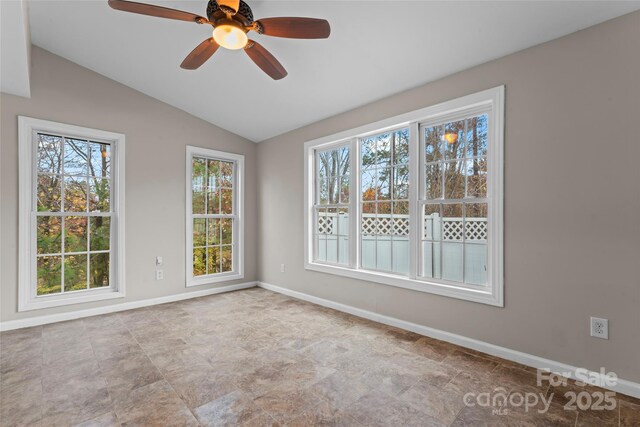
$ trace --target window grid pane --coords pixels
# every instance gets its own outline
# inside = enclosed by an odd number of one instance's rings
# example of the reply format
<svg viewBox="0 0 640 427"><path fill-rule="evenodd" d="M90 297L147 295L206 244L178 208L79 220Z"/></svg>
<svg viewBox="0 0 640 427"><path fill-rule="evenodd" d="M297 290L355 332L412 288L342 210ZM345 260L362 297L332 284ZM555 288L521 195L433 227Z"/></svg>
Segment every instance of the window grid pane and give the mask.
<svg viewBox="0 0 640 427"><path fill-rule="evenodd" d="M487 193L487 114L481 114L473 117L425 128L422 133L424 150L424 186L422 217L423 224L422 239L422 276L462 283L483 286L487 284L487 273L488 205L486 201Z"/></svg>
<svg viewBox="0 0 640 427"><path fill-rule="evenodd" d="M363 138L359 141L362 155L360 161L361 175L360 204L361 225L360 230L361 268L389 272L405 275L409 273L409 173L408 159L409 145L409 128L397 130Z"/></svg>
<svg viewBox="0 0 640 427"><path fill-rule="evenodd" d="M41 296L59 293L83 291L92 288L109 286L111 270L110 248L111 224L111 145L107 143L42 134L38 134L36 153L38 174L35 185L36 213L36 244L37 248L36 265L36 295ZM100 211L97 215L92 211Z"/></svg>
<svg viewBox="0 0 640 427"><path fill-rule="evenodd" d="M233 236L236 225L235 218L235 162L196 156L192 156L192 200L193 246L192 250L193 268L193 277L234 272L234 250L236 243Z"/></svg>

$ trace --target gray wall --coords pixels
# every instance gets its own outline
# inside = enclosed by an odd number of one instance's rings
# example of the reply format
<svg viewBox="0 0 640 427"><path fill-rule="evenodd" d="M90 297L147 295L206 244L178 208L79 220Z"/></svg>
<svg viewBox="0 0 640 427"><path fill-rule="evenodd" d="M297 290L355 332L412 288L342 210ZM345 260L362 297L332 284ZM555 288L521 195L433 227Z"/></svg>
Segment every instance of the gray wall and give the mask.
<svg viewBox="0 0 640 427"><path fill-rule="evenodd" d="M259 253L259 276L262 281L305 293L573 365L596 370L603 366L628 380L640 381L640 134L637 127L640 116L640 13L635 13L474 68L265 141L258 145ZM505 308L496 307L303 270L303 142L502 84L506 84L505 177ZM589 338L589 319L591 315L610 319L610 340ZM280 273L280 263L286 263L286 273Z"/></svg>
<svg viewBox="0 0 640 427"><path fill-rule="evenodd" d="M218 286L256 280L256 243L257 237L256 194L256 144L41 49L34 46L32 53L31 99L1 94L1 228L0 263L1 321L65 312L205 289L212 286L185 287L185 145L191 145L245 154L246 178L245 280L214 285ZM127 296L121 299L17 313L18 163L17 115L22 115L122 133L126 135L126 266ZM155 258L158 254L164 257L164 281L155 281Z"/></svg>

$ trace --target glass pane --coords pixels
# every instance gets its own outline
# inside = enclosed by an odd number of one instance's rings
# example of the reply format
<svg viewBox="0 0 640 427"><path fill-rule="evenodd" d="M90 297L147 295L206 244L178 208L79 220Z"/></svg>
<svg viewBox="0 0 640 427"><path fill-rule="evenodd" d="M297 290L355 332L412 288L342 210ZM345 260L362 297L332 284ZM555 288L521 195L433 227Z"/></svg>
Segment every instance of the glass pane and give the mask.
<svg viewBox="0 0 640 427"><path fill-rule="evenodd" d="M64 210L67 212L85 212L87 208L87 179L84 177L64 177Z"/></svg>
<svg viewBox="0 0 640 427"><path fill-rule="evenodd" d="M205 189L206 163L205 159L194 157L192 161L192 212L195 214L205 214Z"/></svg>
<svg viewBox="0 0 640 427"><path fill-rule="evenodd" d="M464 157L464 142L465 120L448 123L444 125L443 143L445 158L448 159L459 159Z"/></svg>
<svg viewBox="0 0 640 427"><path fill-rule="evenodd" d="M376 265L374 268L377 270L392 271L392 240L390 236L377 236L376 241Z"/></svg>
<svg viewBox="0 0 640 427"><path fill-rule="evenodd" d="M403 129L394 133L394 164L407 164L409 160L409 129Z"/></svg>
<svg viewBox="0 0 640 427"><path fill-rule="evenodd" d="M107 179L91 178L89 182L90 183L89 206L89 210L92 212L110 212L110 180Z"/></svg>
<svg viewBox="0 0 640 427"><path fill-rule="evenodd" d="M209 221L215 221L213 220L207 220L203 218L193 218L193 247L199 247L206 246L207 233L206 224Z"/></svg>
<svg viewBox="0 0 640 427"><path fill-rule="evenodd" d="M423 277L428 277L437 279L441 278L441 270L440 266L441 254L441 243L437 242L423 242L423 258L422 273Z"/></svg>
<svg viewBox="0 0 640 427"><path fill-rule="evenodd" d="M193 252L193 276L200 276L206 274L206 248L195 248Z"/></svg>
<svg viewBox="0 0 640 427"><path fill-rule="evenodd" d="M409 202L393 202L393 232L394 236L408 237L409 233Z"/></svg>
<svg viewBox="0 0 640 427"><path fill-rule="evenodd" d="M38 172L53 174L61 174L62 154L62 137L40 134L38 134L38 141L37 166Z"/></svg>
<svg viewBox="0 0 640 427"><path fill-rule="evenodd" d="M229 188L233 188L233 166L234 166L233 162L228 162L220 161L220 183L222 187Z"/></svg>
<svg viewBox="0 0 640 427"><path fill-rule="evenodd" d="M90 251L110 250L110 217L90 217Z"/></svg>
<svg viewBox="0 0 640 427"><path fill-rule="evenodd" d="M339 208L336 218L336 227L335 234L345 237L349 235L349 212L348 208Z"/></svg>
<svg viewBox="0 0 640 427"><path fill-rule="evenodd" d="M377 187L376 170L374 169L369 169L362 172L361 178L362 200L365 201L375 201L377 198L377 192L376 185Z"/></svg>
<svg viewBox="0 0 640 427"><path fill-rule="evenodd" d="M232 271L232 246L222 246L221 249L221 261L222 265L221 270L223 272L228 272Z"/></svg>
<svg viewBox="0 0 640 427"><path fill-rule="evenodd" d="M487 285L487 246L483 244L465 244L464 267L465 283L477 285Z"/></svg>
<svg viewBox="0 0 640 427"><path fill-rule="evenodd" d="M441 205L435 204L424 205L424 231L423 238L430 240L442 240L442 228L441 213L440 211Z"/></svg>
<svg viewBox="0 0 640 427"><path fill-rule="evenodd" d="M320 177L322 178L318 178L318 189L319 193L318 196L318 200L319 204L328 204L329 202L329 179L325 177Z"/></svg>
<svg viewBox="0 0 640 427"><path fill-rule="evenodd" d="M369 235L375 235L377 226L376 225L376 214L377 210L376 203L364 202L361 206L362 217L361 218L361 233Z"/></svg>
<svg viewBox="0 0 640 427"><path fill-rule="evenodd" d="M442 242L442 279L458 282L463 282L463 252L464 244L460 243L452 243Z"/></svg>
<svg viewBox="0 0 640 427"><path fill-rule="evenodd" d="M408 199L409 183L409 170L408 166L401 166L399 167L395 167L393 171L394 179L394 188L393 195L394 199Z"/></svg>
<svg viewBox="0 0 640 427"><path fill-rule="evenodd" d="M87 252L87 217L76 217L70 216L65 218L65 253L78 252ZM65 276L65 282L68 283ZM66 259L64 264L67 264Z"/></svg>
<svg viewBox="0 0 640 427"><path fill-rule="evenodd" d="M61 290L61 276L62 256L45 256L43 257L37 257L37 295L43 295L55 293L59 293Z"/></svg>
<svg viewBox="0 0 640 427"><path fill-rule="evenodd" d="M363 234L361 237L361 264L363 269L376 269L376 239L377 239L375 235L367 235Z"/></svg>
<svg viewBox="0 0 640 427"><path fill-rule="evenodd" d="M437 126L433 127L425 128L425 162L428 163L438 161L442 158L441 152L442 140L442 130L441 126Z"/></svg>
<svg viewBox="0 0 640 427"><path fill-rule="evenodd" d="M477 117L471 118L467 120L467 158L475 157L487 155L487 128L488 116L485 114Z"/></svg>
<svg viewBox="0 0 640 427"><path fill-rule="evenodd" d="M426 165L425 171L425 175L426 184L425 182L426 196L427 199L438 199L443 197L442 192L442 168L441 164L438 163Z"/></svg>
<svg viewBox="0 0 640 427"><path fill-rule="evenodd" d="M207 250L207 274L215 274L221 272L220 257L220 247L208 247Z"/></svg>
<svg viewBox="0 0 640 427"><path fill-rule="evenodd" d="M442 214L443 240L450 241L462 241L463 237L463 223L462 204L442 204Z"/></svg>
<svg viewBox="0 0 640 427"><path fill-rule="evenodd" d="M233 189L224 189L224 187L221 191L221 214L233 214Z"/></svg>
<svg viewBox="0 0 640 427"><path fill-rule="evenodd" d="M316 235L315 238L315 258L317 261L326 262L327 257L326 256L326 235Z"/></svg>
<svg viewBox="0 0 640 427"><path fill-rule="evenodd" d="M233 235L233 220L229 218L220 219L221 235L221 244L226 245L233 243L232 239Z"/></svg>
<svg viewBox="0 0 640 427"><path fill-rule="evenodd" d="M60 217L47 217L41 216L37 218L37 254L49 254L60 253L62 252L61 245L62 222Z"/></svg>
<svg viewBox="0 0 640 427"><path fill-rule="evenodd" d="M207 214L220 214L220 194L219 190L209 190L207 193Z"/></svg>
<svg viewBox="0 0 640 427"><path fill-rule="evenodd" d="M465 241L486 242L488 237L488 224L487 220L488 216L488 205L485 203L470 203L465 205Z"/></svg>
<svg viewBox="0 0 640 427"><path fill-rule="evenodd" d="M83 140L71 139L66 138L64 145L64 175L87 175L88 171L88 146L87 142Z"/></svg>
<svg viewBox="0 0 640 427"><path fill-rule="evenodd" d="M391 200L391 174L392 168L377 168L378 175L377 186L377 200Z"/></svg>
<svg viewBox="0 0 640 427"><path fill-rule="evenodd" d="M59 176L38 175L37 180L37 210L40 212L61 212L61 192L62 182Z"/></svg>
<svg viewBox="0 0 640 427"><path fill-rule="evenodd" d="M338 168L336 174L341 176L350 174L350 166L349 147L345 146L336 150L338 158Z"/></svg>
<svg viewBox="0 0 640 427"><path fill-rule="evenodd" d="M338 241L339 237L335 234L337 231L337 223L333 230L333 233L325 236L326 242L326 261L332 263L338 263ZM331 212L330 214L333 220L337 222L337 217L336 219L337 214L335 212Z"/></svg>
<svg viewBox="0 0 640 427"><path fill-rule="evenodd" d="M348 203L349 201L349 190L350 180L348 175L340 177L340 203Z"/></svg>
<svg viewBox="0 0 640 427"><path fill-rule="evenodd" d="M90 275L89 282L90 288L104 287L109 286L110 262L110 253L101 253L99 254L90 254Z"/></svg>
<svg viewBox="0 0 640 427"><path fill-rule="evenodd" d="M387 167L391 165L391 144L392 134L387 133L376 136L376 164L380 167Z"/></svg>
<svg viewBox="0 0 640 427"><path fill-rule="evenodd" d="M464 161L444 162L444 178L445 182L444 189L444 199L462 199L465 195L465 184Z"/></svg>
<svg viewBox="0 0 640 427"><path fill-rule="evenodd" d="M207 184L210 192L219 188L220 186L220 161L216 160L207 160L208 166Z"/></svg>
<svg viewBox="0 0 640 427"><path fill-rule="evenodd" d="M337 204L339 201L339 186L340 182L338 176L330 176L328 179L328 200L329 204Z"/></svg>
<svg viewBox="0 0 640 427"><path fill-rule="evenodd" d="M65 265L64 270L64 278L65 286L64 288L65 292L79 290L87 289L87 254L81 255L66 255L64 262Z"/></svg>
<svg viewBox="0 0 640 427"><path fill-rule="evenodd" d="M368 137L370 138L364 138L360 141L361 145L361 164L363 170L374 168L376 164L376 142L374 138Z"/></svg>
<svg viewBox="0 0 640 427"><path fill-rule="evenodd" d="M472 197L485 197L487 194L487 162L485 158L481 158L479 159L467 160L467 166L466 170L467 178L467 196Z"/></svg>
<svg viewBox="0 0 640 427"><path fill-rule="evenodd" d="M220 219L215 218L213 219L207 219L208 235L206 244L210 246L216 245L220 245L221 239Z"/></svg>
<svg viewBox="0 0 640 427"><path fill-rule="evenodd" d="M106 144L95 142L89 142L89 175L105 178L110 177L111 155L111 148L110 144Z"/></svg>
<svg viewBox="0 0 640 427"><path fill-rule="evenodd" d="M392 244L392 271L396 273L406 275L409 271L409 242L407 236L399 237L393 237Z"/></svg>

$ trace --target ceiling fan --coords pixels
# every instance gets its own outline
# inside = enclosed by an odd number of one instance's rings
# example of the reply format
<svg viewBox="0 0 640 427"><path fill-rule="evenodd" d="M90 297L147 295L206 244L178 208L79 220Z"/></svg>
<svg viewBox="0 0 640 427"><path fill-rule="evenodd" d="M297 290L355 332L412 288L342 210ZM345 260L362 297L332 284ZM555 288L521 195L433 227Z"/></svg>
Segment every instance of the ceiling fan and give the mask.
<svg viewBox="0 0 640 427"><path fill-rule="evenodd" d="M266 18L254 21L251 9L243 0L209 0L207 10L207 18L188 12L152 5L124 0L108 0L109 6L117 10L171 19L193 22L199 24L210 24L213 28L213 36L200 43L182 62L181 67L185 69L196 69L206 62L217 50L220 46L233 50L243 49L254 63L273 79L278 80L286 76L287 72L277 59L259 43L248 38L247 31L254 31L260 34L277 37L303 39L313 39L328 38L331 30L328 22L322 19L295 17Z"/></svg>

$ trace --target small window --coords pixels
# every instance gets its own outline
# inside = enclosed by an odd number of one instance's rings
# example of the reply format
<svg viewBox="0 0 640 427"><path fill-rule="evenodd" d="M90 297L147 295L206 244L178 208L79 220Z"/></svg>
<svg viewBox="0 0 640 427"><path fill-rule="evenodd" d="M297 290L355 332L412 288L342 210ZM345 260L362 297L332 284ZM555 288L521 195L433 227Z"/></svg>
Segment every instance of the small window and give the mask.
<svg viewBox="0 0 640 427"><path fill-rule="evenodd" d="M187 286L191 286L243 278L242 214L243 156L188 146L187 151L188 190L187 203Z"/></svg>
<svg viewBox="0 0 640 427"><path fill-rule="evenodd" d="M124 135L21 117L20 122L21 204L21 243L23 247L24 269L21 273L21 310L54 306L124 296L123 221L123 191Z"/></svg>

